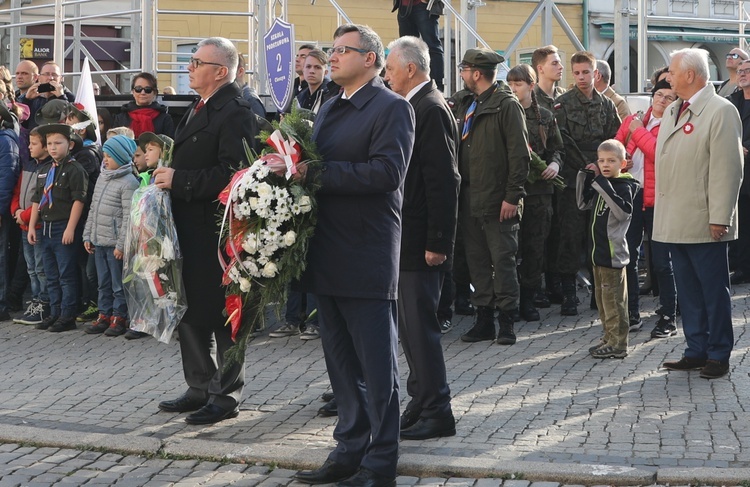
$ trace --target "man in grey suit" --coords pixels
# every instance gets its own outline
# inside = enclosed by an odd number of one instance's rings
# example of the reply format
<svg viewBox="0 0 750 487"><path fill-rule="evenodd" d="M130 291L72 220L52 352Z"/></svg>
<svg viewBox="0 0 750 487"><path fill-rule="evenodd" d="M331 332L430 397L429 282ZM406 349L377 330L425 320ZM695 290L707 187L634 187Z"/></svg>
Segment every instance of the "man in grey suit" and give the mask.
<svg viewBox="0 0 750 487"><path fill-rule="evenodd" d="M385 78L392 90L407 99L415 109L416 123L415 144L404 184L403 225L399 279L398 319L400 340L409 366L407 390L411 400L401 418L401 438L418 440L455 435L456 429L450 403L450 396L441 342L441 329L436 315L445 271L451 270L457 216L459 177L456 158L458 136L456 123L443 97L429 76L429 52L426 42L412 36L404 36L389 44Z"/></svg>

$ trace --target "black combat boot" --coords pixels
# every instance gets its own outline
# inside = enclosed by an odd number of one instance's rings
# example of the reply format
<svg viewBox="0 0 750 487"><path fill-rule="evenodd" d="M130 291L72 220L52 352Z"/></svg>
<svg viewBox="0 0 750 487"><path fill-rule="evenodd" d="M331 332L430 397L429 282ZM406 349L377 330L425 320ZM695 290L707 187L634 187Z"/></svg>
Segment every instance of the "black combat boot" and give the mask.
<svg viewBox="0 0 750 487"><path fill-rule="evenodd" d="M545 274L546 288L546 293L549 299L549 302L553 304L562 304L563 300L563 296L562 279L560 274L556 273L549 272Z"/></svg>
<svg viewBox="0 0 750 487"><path fill-rule="evenodd" d="M550 300L546 293L538 288L534 290L533 303L536 308L549 308L551 304Z"/></svg>
<svg viewBox="0 0 750 487"><path fill-rule="evenodd" d="M487 307L477 307L476 320L475 325L465 334L461 336L461 340L465 342L475 342L491 340L495 340L494 309Z"/></svg>
<svg viewBox="0 0 750 487"><path fill-rule="evenodd" d="M561 308L561 315L566 316L574 316L578 315L576 293L576 279L574 274L568 275L567 274L562 276L562 287L564 300L563 300Z"/></svg>
<svg viewBox="0 0 750 487"><path fill-rule="evenodd" d="M534 304L535 289L521 287L520 292L520 314L523 319L528 322L539 321L540 319L540 315Z"/></svg>
<svg viewBox="0 0 750 487"><path fill-rule="evenodd" d="M498 314L499 331L497 336L496 343L500 345L512 345L516 343L516 336L514 332L514 324L511 313L501 310L500 310Z"/></svg>

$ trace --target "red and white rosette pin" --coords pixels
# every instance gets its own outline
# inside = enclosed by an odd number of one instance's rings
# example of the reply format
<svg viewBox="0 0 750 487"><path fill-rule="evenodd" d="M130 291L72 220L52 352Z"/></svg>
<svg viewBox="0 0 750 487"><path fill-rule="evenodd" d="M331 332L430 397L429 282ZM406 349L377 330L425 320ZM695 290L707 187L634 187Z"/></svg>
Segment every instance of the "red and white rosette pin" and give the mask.
<svg viewBox="0 0 750 487"><path fill-rule="evenodd" d="M688 122L683 127L683 132L688 135L692 133L694 129L694 125L693 124Z"/></svg>

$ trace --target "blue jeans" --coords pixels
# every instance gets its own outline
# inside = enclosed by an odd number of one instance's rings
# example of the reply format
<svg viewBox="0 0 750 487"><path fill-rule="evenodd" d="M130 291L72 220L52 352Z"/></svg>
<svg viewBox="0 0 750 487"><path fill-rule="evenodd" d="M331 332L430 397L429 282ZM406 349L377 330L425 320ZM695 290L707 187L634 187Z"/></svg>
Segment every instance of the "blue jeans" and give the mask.
<svg viewBox="0 0 750 487"><path fill-rule="evenodd" d="M49 302L49 296L47 288L47 281L43 265L43 253L41 245L31 245L27 238L28 232L22 231L21 235L24 258L26 263L28 275L30 279L30 283L32 298L47 303Z"/></svg>
<svg viewBox="0 0 750 487"><path fill-rule="evenodd" d="M674 319L676 314L676 304L677 296L671 258L668 244L653 241L652 236L653 228L654 210L652 206L643 211L644 228L649 238L652 266L652 270L656 277L659 290L659 298L662 314Z"/></svg>
<svg viewBox="0 0 750 487"><path fill-rule="evenodd" d="M99 246L95 248L94 255L98 280L98 306L99 312L107 316L115 316L125 318L128 316L126 300L125 299L122 280L123 261L119 260L114 257L114 247L105 247Z"/></svg>
<svg viewBox="0 0 750 487"><path fill-rule="evenodd" d="M38 242L44 255L43 261L50 301L50 308L51 316L59 316L65 318L74 318L77 313L78 288L76 279L78 246L82 245L80 235L77 231L73 243L65 245L61 242L68 221L58 221L56 222L44 222L42 230L37 230Z"/></svg>
<svg viewBox="0 0 750 487"><path fill-rule="evenodd" d="M306 297L306 305L305 316L309 316L312 311L316 309L317 303L314 295L309 293L308 294L290 289L289 288L285 316L285 322L288 324L297 325L301 325L302 317L302 307L303 297ZM308 322L310 324L318 324L317 314L313 319Z"/></svg>
<svg viewBox="0 0 750 487"><path fill-rule="evenodd" d="M0 312L7 311L7 290L10 279L8 263L8 252L9 226L14 223L9 214L3 214L0 224Z"/></svg>
<svg viewBox="0 0 750 487"><path fill-rule="evenodd" d="M419 3L411 7L410 11L405 7L399 7L398 14L399 36L409 36L420 37L428 46L430 57L430 76L435 82L439 90L443 89L444 62L443 55L443 46L439 35L438 16L429 14L424 3Z"/></svg>

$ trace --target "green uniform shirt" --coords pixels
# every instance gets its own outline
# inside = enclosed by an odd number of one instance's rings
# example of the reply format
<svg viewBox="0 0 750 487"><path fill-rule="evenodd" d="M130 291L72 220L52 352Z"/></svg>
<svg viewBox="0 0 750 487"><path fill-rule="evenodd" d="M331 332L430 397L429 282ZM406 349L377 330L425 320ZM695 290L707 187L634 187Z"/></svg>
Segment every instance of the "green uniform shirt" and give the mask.
<svg viewBox="0 0 750 487"><path fill-rule="evenodd" d="M84 168L68 155L58 166L55 173L55 177L52 189L52 205L46 205L40 209L41 220L47 222L68 221L74 201L79 201L85 204L87 195L88 181L88 176ZM52 160L40 166L37 172L36 188L31 203L39 203L42 197L47 176L52 167Z"/></svg>

